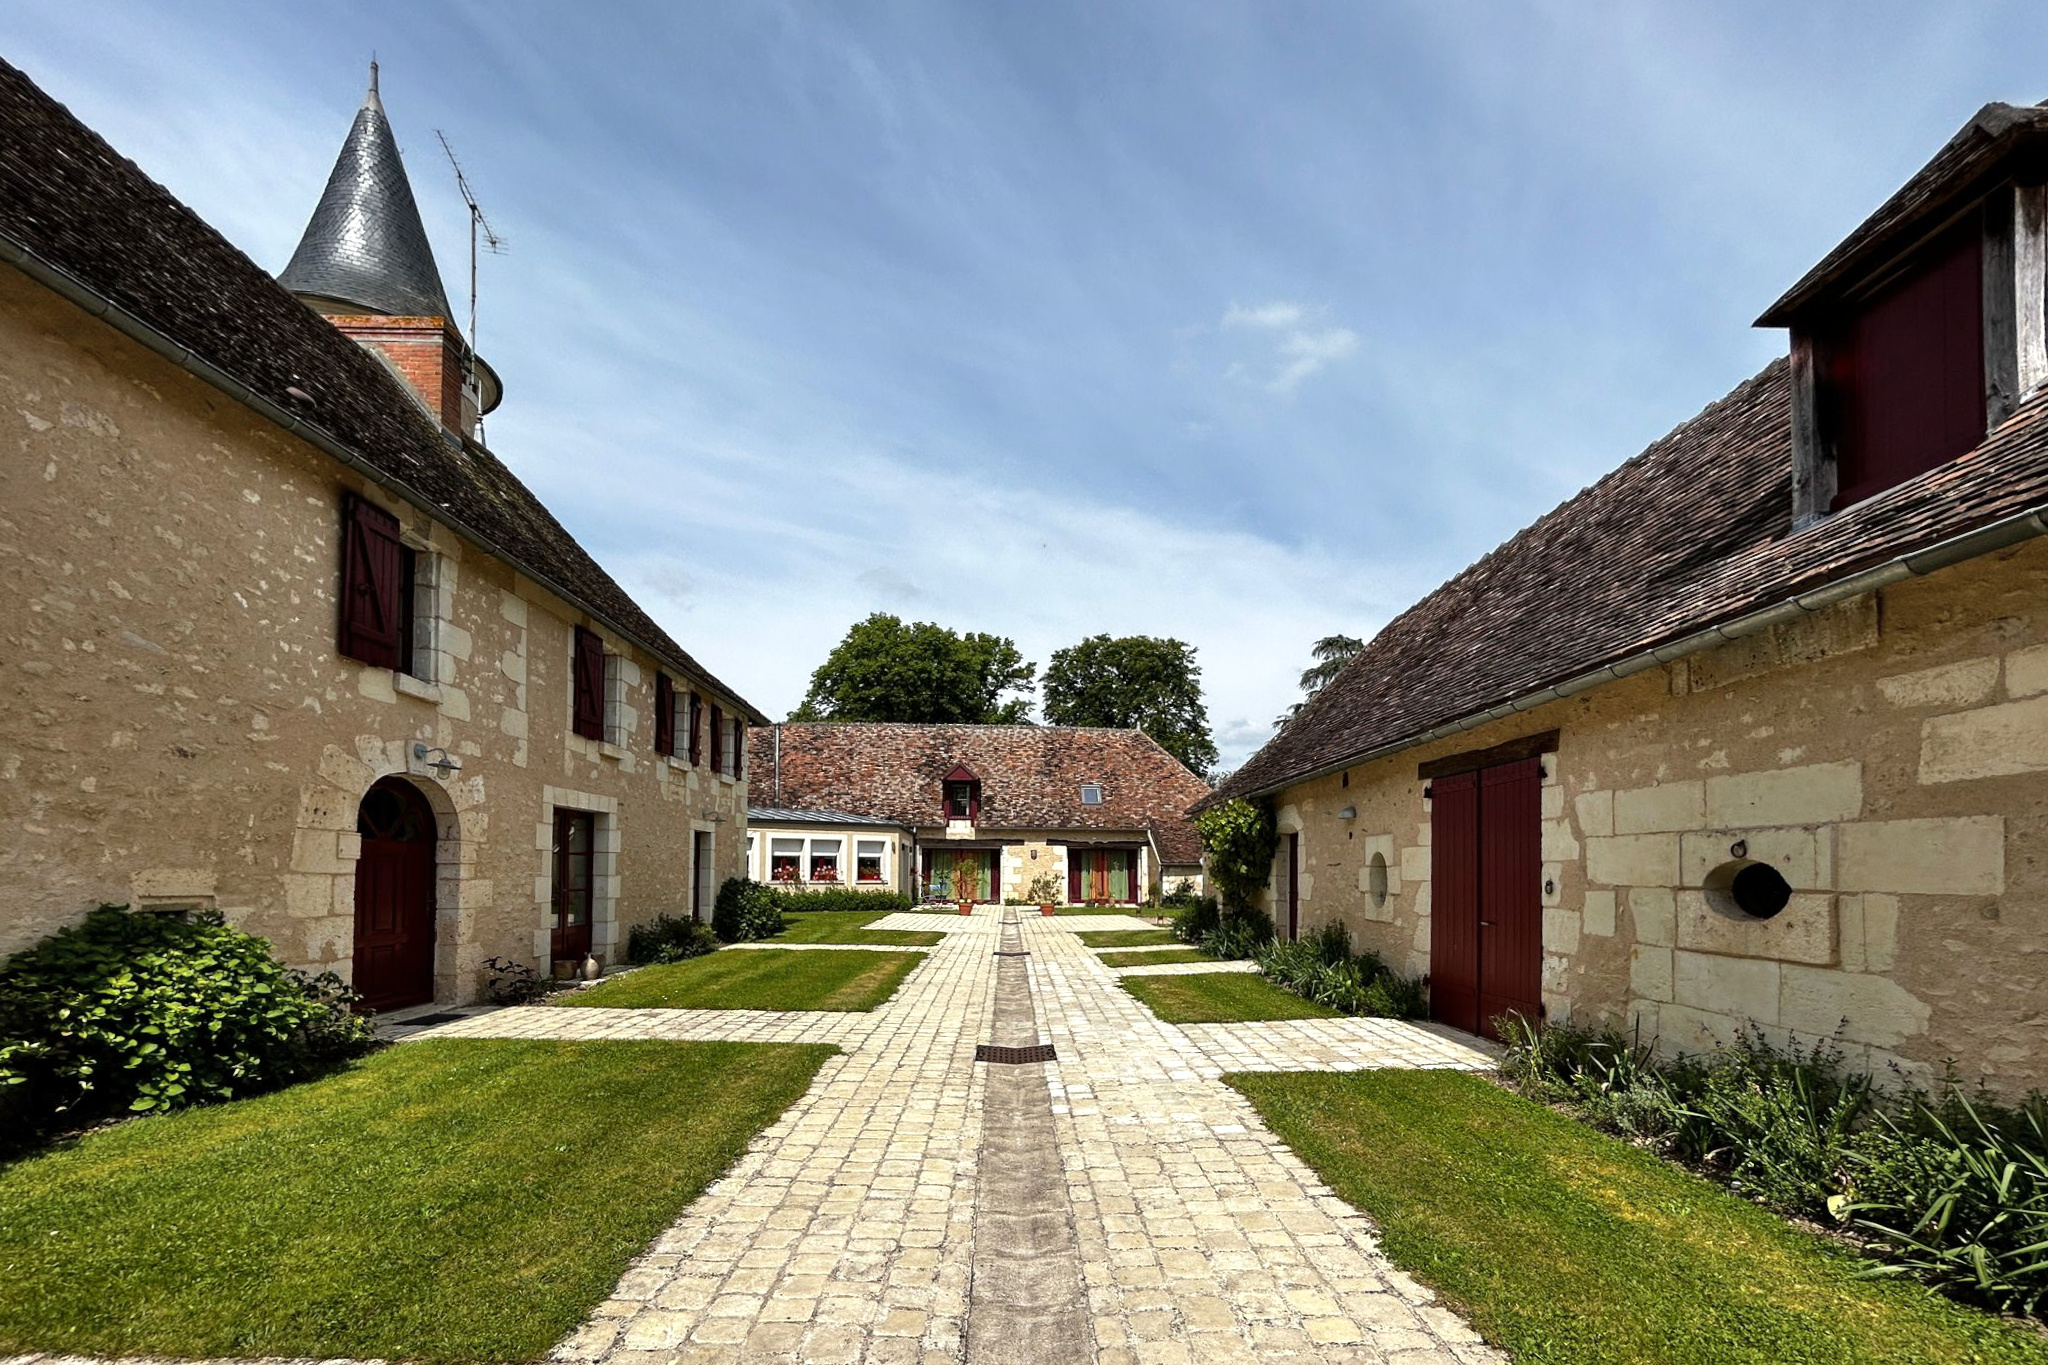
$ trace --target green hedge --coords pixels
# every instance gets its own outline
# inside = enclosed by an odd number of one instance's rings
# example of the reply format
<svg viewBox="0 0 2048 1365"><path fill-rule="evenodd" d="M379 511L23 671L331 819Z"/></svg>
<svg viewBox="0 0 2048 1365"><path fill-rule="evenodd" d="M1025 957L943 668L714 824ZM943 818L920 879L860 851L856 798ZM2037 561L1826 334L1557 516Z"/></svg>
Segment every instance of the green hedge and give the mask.
<svg viewBox="0 0 2048 1365"><path fill-rule="evenodd" d="M865 891L844 887L800 891L771 886L762 886L777 909L787 912L840 911L859 912L882 912L907 911L913 907L909 897L893 891Z"/></svg>
<svg viewBox="0 0 2048 1365"><path fill-rule="evenodd" d="M774 890L764 885L739 876L727 880L720 889L714 908L712 928L719 941L726 943L754 941L771 937L782 932L785 923Z"/></svg>
<svg viewBox="0 0 2048 1365"><path fill-rule="evenodd" d="M628 961L640 965L671 963L710 953L719 947L719 941L712 926L690 918L663 914L650 923L631 926L628 935Z"/></svg>
<svg viewBox="0 0 2048 1365"><path fill-rule="evenodd" d="M370 1024L350 1011L357 997L331 972L312 979L276 961L266 940L229 927L220 915L131 914L126 907L109 905L0 963L0 1147L25 1145L40 1135L126 1113L158 1112L249 1095L308 1076L370 1047Z"/></svg>

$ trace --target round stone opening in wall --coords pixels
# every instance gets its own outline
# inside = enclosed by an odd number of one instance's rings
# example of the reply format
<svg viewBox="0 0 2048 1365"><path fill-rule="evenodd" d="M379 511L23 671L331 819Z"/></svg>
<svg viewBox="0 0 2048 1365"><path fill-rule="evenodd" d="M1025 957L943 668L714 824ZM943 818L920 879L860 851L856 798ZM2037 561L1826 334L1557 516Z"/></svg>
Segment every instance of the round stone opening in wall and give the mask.
<svg viewBox="0 0 2048 1365"><path fill-rule="evenodd" d="M1384 853L1375 851L1372 856L1368 868L1368 892L1375 907L1385 906L1389 893L1389 872L1387 860Z"/></svg>
<svg viewBox="0 0 2048 1365"><path fill-rule="evenodd" d="M1793 889L1784 876L1769 863L1738 859L1723 864L1708 874L1704 887L1709 904L1717 911L1732 918L1746 920L1769 920L1781 913L1789 903Z"/></svg>

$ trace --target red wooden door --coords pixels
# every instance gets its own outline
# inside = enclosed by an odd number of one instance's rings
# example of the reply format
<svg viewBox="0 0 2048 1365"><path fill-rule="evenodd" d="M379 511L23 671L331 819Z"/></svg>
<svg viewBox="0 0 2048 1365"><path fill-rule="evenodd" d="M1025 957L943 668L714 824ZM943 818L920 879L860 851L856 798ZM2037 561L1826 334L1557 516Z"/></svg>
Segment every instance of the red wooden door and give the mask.
<svg viewBox="0 0 2048 1365"><path fill-rule="evenodd" d="M594 817L590 812L559 810L555 812L553 898L554 919L551 936L551 959L566 960L580 965L591 950L594 879Z"/></svg>
<svg viewBox="0 0 2048 1365"><path fill-rule="evenodd" d="M1480 1026L1479 875L1479 773L1469 772L1435 779L1431 784L1430 991L1433 1018L1469 1032L1477 1032Z"/></svg>
<svg viewBox="0 0 2048 1365"><path fill-rule="evenodd" d="M1299 928L1299 876L1300 870L1299 833L1289 832L1285 837L1286 883L1286 933L1289 941L1297 941Z"/></svg>
<svg viewBox="0 0 2048 1365"><path fill-rule="evenodd" d="M1540 1007L1541 930L1540 768L1537 758L1487 768L1480 775L1479 1019L1482 1033L1495 1037L1494 1020L1506 1013L1517 1013L1534 1023Z"/></svg>
<svg viewBox="0 0 2048 1365"><path fill-rule="evenodd" d="M400 778L385 778L373 786L359 805L358 829L362 842L355 883L353 983L367 1009L388 1011L433 1000L433 962L435 938L435 824L430 806L416 789Z"/></svg>

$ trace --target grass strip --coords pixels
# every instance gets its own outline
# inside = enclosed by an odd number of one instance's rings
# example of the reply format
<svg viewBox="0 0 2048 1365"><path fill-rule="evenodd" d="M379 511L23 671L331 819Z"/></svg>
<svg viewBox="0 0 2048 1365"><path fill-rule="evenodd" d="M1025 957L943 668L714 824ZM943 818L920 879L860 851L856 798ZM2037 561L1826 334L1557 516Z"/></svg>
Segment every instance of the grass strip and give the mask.
<svg viewBox="0 0 2048 1365"><path fill-rule="evenodd" d="M1652 1156L1471 1075L1442 1071L1242 1074L1225 1079L1251 1099L1264 1119L1339 1195L1374 1218L1391 1259L1440 1291L1486 1338L1524 1365L1916 1365L1936 1361L1987 1365L2048 1360L2048 1338L1960 1305L1910 1281L1858 1279L1862 1258Z"/></svg>
<svg viewBox="0 0 2048 1365"><path fill-rule="evenodd" d="M886 946L917 947L936 945L943 940L943 933L926 931L870 930L867 926L893 912L808 911L804 912L785 912L785 930L772 941L779 943L869 944Z"/></svg>
<svg viewBox="0 0 2048 1365"><path fill-rule="evenodd" d="M726 950L677 963L642 968L591 988L562 996L560 1003L571 1007L738 1009L786 1011L869 1011L888 1000L925 955L917 952L849 952L766 949L762 950Z"/></svg>
<svg viewBox="0 0 2048 1365"><path fill-rule="evenodd" d="M1121 986L1148 1006L1164 1022L1175 1024L1239 1022L1286 1019L1336 1017L1336 1012L1279 988L1252 971L1120 978Z"/></svg>
<svg viewBox="0 0 2048 1365"><path fill-rule="evenodd" d="M1202 962L1212 962L1216 960L1208 954L1194 947L1165 951L1104 952L1100 954L1100 960L1106 965L1112 967L1122 967Z"/></svg>
<svg viewBox="0 0 2048 1365"><path fill-rule="evenodd" d="M1178 941L1170 930L1160 929L1140 930L1076 930L1076 937L1085 945L1093 949L1131 947L1172 944Z"/></svg>
<svg viewBox="0 0 2048 1365"><path fill-rule="evenodd" d="M625 1266L806 1089L832 1047L714 1043L478 1041L402 1043L344 1072L255 1099L130 1122L0 1170L0 1351L193 1357L376 1358L432 1362L538 1360L608 1295Z"/></svg>
<svg viewBox="0 0 2048 1365"><path fill-rule="evenodd" d="M1054 907L1056 916L1118 915L1142 917L1145 912L1142 907L1132 906L1100 905L1062 905Z"/></svg>

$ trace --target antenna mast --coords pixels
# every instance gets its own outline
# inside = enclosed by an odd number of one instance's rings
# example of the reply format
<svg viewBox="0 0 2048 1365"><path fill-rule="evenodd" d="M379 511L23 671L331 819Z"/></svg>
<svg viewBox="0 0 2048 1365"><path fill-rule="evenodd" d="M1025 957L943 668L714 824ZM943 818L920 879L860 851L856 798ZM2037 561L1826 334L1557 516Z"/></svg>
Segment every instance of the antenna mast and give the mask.
<svg viewBox="0 0 2048 1365"><path fill-rule="evenodd" d="M507 249L506 241L493 230L471 188L452 146L444 133L437 129L436 133L453 170L460 195L466 205L470 219L469 284L469 322L468 353L465 359L466 380L474 391L477 384L476 370L478 351L477 329L478 263L479 246L493 255L503 255ZM482 416L478 414L478 431L482 432Z"/></svg>

